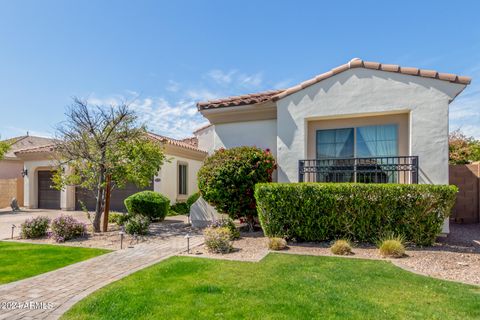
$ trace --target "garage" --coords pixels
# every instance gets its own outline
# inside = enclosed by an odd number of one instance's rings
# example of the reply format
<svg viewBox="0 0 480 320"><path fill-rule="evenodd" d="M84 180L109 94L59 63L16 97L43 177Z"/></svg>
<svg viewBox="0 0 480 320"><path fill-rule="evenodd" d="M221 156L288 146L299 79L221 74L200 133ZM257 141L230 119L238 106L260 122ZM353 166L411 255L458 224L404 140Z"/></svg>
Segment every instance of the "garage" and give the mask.
<svg viewBox="0 0 480 320"><path fill-rule="evenodd" d="M57 189L52 188L53 183L52 181L53 171L46 170L44 171L38 171L38 208L47 209L60 209L60 190L55 190Z"/></svg>
<svg viewBox="0 0 480 320"><path fill-rule="evenodd" d="M128 183L125 188L121 189L114 188L111 193L110 206L110 210L115 211L126 211L124 204L124 199L133 194L141 191L148 190L153 190L153 183L146 188L138 188L134 183ZM89 211L94 211L96 203L95 195L92 191L77 187L75 193L75 210L82 210L81 201Z"/></svg>

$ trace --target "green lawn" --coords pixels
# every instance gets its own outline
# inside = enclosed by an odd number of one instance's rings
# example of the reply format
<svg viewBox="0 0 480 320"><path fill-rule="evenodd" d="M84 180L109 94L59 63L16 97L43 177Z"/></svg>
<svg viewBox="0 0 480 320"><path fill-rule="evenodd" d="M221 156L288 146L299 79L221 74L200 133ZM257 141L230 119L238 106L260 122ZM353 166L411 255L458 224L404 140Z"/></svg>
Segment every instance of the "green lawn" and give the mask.
<svg viewBox="0 0 480 320"><path fill-rule="evenodd" d="M74 306L62 319L313 319L480 319L480 288L428 278L410 273L383 261L378 261L278 254L271 254L259 263L240 262L180 257L174 257L105 287Z"/></svg>
<svg viewBox="0 0 480 320"><path fill-rule="evenodd" d="M32 244L13 242L8 242L0 241L0 284L6 283L26 278L60 268L70 264L91 258L103 254L109 250L69 247L65 246Z"/></svg>

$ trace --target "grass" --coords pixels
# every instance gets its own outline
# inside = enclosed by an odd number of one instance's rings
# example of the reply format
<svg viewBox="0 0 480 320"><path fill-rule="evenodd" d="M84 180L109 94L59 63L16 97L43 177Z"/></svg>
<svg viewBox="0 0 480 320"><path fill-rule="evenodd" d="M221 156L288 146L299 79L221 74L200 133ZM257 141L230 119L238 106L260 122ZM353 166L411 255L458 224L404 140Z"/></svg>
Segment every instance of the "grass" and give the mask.
<svg viewBox="0 0 480 320"><path fill-rule="evenodd" d="M106 253L108 250L72 247L53 245L46 245L11 242L0 241L0 284L6 283L30 277L56 269Z"/></svg>
<svg viewBox="0 0 480 320"><path fill-rule="evenodd" d="M179 257L174 257L129 276L98 291L80 302L64 315L63 319L297 319L480 319L480 288L421 276L400 269L388 262L368 260L276 254L269 254L265 259L258 263Z"/></svg>

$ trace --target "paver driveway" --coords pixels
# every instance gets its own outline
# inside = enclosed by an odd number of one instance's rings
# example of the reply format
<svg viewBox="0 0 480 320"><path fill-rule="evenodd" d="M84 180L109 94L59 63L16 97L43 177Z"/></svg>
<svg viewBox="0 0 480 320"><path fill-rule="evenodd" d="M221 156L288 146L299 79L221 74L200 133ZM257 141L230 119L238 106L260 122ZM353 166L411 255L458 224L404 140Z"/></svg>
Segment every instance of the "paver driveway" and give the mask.
<svg viewBox="0 0 480 320"><path fill-rule="evenodd" d="M39 216L46 216L52 219L63 214L68 215L72 215L77 219L83 222L87 223L89 222L86 215L83 211L65 211L59 210L37 209L24 209L21 211L13 213L8 209L0 209L0 240L6 239L10 239L11 237L12 224L14 224L18 227L14 229L14 236L19 236L20 232L20 226L26 219Z"/></svg>
<svg viewBox="0 0 480 320"><path fill-rule="evenodd" d="M186 250L186 240L183 234L177 234L155 243L142 243L130 248L113 252L34 277L0 286L0 319L57 319L74 304L96 290L110 283L180 252ZM190 245L195 246L203 243L203 238L199 235L195 235L190 240ZM26 309L16 309L6 308L18 303L28 302Z"/></svg>

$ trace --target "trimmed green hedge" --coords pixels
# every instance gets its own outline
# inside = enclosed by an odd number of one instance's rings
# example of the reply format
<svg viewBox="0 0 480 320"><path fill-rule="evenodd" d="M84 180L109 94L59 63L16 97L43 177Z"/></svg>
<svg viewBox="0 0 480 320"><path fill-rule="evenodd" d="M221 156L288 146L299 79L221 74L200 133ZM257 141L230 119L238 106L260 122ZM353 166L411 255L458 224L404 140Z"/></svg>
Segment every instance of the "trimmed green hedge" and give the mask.
<svg viewBox="0 0 480 320"><path fill-rule="evenodd" d="M149 218L153 221L154 220L158 220L162 221L167 215L170 208L170 202L168 198L164 196L159 193L152 191L141 191L130 196L125 199L124 203L129 213L133 215L141 215Z"/></svg>
<svg viewBox="0 0 480 320"><path fill-rule="evenodd" d="M431 245L441 231L444 220L449 216L458 190L455 186L391 184L312 183L262 183L256 185L255 192L258 214L263 229L267 237L281 237L306 241L322 241L343 238L365 242L374 242L383 235L392 233L404 236L407 241L411 241L419 245Z"/></svg>

